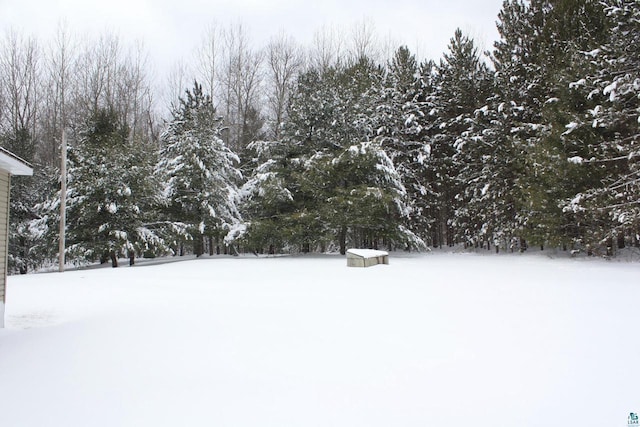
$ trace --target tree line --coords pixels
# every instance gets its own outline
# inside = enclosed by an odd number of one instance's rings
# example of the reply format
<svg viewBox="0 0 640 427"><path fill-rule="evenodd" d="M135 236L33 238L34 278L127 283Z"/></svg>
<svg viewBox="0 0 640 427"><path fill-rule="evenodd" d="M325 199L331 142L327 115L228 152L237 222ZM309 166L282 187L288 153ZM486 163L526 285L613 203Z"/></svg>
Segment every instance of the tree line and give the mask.
<svg viewBox="0 0 640 427"><path fill-rule="evenodd" d="M13 178L9 251L12 270L21 272L55 263L58 248L61 194L60 165L63 129L68 136L67 259L79 262L110 261L117 266L118 258L190 253L344 251L350 246L409 250L458 245L495 250L526 250L529 246L554 247L600 255L613 255L618 248L640 244L639 142L640 112L640 3L634 0L506 0L496 20L500 37L491 52L480 52L473 39L457 30L440 60L418 60L406 46L391 50L379 41L369 23L356 25L346 40L327 27L317 32L312 46L305 49L284 33L272 39L263 49L255 49L242 25L209 28L193 60L176 64L161 92L154 88L142 46L125 46L117 36L108 34L79 43L62 27L49 47L13 31L0 40L0 143L35 166L36 176Z"/></svg>

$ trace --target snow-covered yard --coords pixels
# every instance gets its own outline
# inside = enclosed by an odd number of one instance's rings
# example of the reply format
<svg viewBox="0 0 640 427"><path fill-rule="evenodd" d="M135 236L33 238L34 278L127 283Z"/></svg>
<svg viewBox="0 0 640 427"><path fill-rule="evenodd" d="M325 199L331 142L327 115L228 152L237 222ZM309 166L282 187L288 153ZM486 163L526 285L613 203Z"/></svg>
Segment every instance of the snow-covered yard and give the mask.
<svg viewBox="0 0 640 427"><path fill-rule="evenodd" d="M549 258L541 256L485 256L454 254L408 255L391 254L391 265L363 269L347 268L343 256L260 258L209 258L163 265L91 270L9 277L6 328L0 331L0 426L88 426L385 426L625 426L630 412L640 412L640 264Z"/></svg>

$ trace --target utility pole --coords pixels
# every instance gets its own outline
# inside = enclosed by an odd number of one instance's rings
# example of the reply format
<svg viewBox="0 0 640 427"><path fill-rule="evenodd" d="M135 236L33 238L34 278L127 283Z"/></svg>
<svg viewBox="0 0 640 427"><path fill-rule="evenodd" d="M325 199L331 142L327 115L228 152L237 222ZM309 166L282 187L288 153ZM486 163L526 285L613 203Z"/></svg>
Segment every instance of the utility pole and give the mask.
<svg viewBox="0 0 640 427"><path fill-rule="evenodd" d="M69 65L68 50L68 37L65 25L58 28L58 43L59 63L58 63L60 99L61 123L61 158L60 171L61 175L60 180L61 185L60 190L60 212L59 235L59 272L65 272L66 227L66 209L67 187L67 167L66 112L65 94L67 81L66 80Z"/></svg>

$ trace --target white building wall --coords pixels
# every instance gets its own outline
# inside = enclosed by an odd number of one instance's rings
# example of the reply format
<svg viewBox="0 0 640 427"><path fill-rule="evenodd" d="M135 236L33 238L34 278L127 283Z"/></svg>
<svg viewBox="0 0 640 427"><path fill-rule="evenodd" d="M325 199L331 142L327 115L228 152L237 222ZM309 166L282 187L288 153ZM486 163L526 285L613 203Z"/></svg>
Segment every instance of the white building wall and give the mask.
<svg viewBox="0 0 640 427"><path fill-rule="evenodd" d="M8 238L9 201L10 189L10 174L5 170L0 170L0 327L4 327L4 307L6 300L6 288L7 266Z"/></svg>

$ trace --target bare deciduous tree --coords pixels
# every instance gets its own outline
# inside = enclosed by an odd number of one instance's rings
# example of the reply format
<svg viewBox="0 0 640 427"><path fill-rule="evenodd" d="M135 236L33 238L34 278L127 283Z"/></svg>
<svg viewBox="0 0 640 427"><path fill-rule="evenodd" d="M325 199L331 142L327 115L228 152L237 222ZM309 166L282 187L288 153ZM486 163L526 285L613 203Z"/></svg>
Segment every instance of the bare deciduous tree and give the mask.
<svg viewBox="0 0 640 427"><path fill-rule="evenodd" d="M312 45L309 54L309 65L319 71L324 72L329 68L337 65L341 62L343 55L343 37L340 31L334 27L323 26L314 33Z"/></svg>
<svg viewBox="0 0 640 427"><path fill-rule="evenodd" d="M185 91L189 87L189 83L193 83L190 69L184 60L181 60L174 63L171 69L169 70L164 88L164 104L172 109L178 105L178 100L183 96Z"/></svg>
<svg viewBox="0 0 640 427"><path fill-rule="evenodd" d="M115 77L117 75L121 50L119 37L109 33L105 33L96 40L87 40L80 55L77 68L75 73L76 79L74 98L73 102L77 107L75 113L81 117L74 117L73 123L82 123L87 114L91 115L102 108L115 108L115 96L116 92Z"/></svg>
<svg viewBox="0 0 640 427"><path fill-rule="evenodd" d="M370 20L366 18L356 23L351 27L351 36L348 49L350 60L356 62L364 58L368 58L378 62L380 59L380 51L374 25Z"/></svg>
<svg viewBox="0 0 640 427"><path fill-rule="evenodd" d="M249 37L243 26L239 24L227 29L224 34L224 54L222 78L222 95L227 122L230 131L227 142L232 149L238 151L248 144L253 137L255 124L250 121L255 121L260 114L260 92L263 75L262 70L263 55L261 51L257 51L251 48Z"/></svg>
<svg viewBox="0 0 640 427"><path fill-rule="evenodd" d="M41 51L35 39L23 36L11 29L0 42L0 88L4 100L2 118L0 125L0 143L14 153L31 163L35 161L38 136L38 117L40 104L41 86ZM10 253L9 266L11 270L26 274L29 267L29 253L32 247L28 232L24 226L33 216L33 207L38 199L38 192L33 190L31 177L17 177L12 180L10 202L10 213L8 236Z"/></svg>
<svg viewBox="0 0 640 427"><path fill-rule="evenodd" d="M72 85L73 89L68 110L70 114L69 121L71 127L75 129L98 111L105 109L113 110L122 124L128 126L130 133L130 139L138 138L147 139L152 133L150 127L153 127L153 116L152 91L148 72L147 55L142 43L133 44L129 48L125 47L118 36L110 33L105 33L96 40L88 39L79 54L73 74L75 78Z"/></svg>
<svg viewBox="0 0 640 427"><path fill-rule="evenodd" d="M118 68L118 75L115 83L117 88L116 103L116 110L119 111L125 122L130 127L131 135L139 136L143 136L147 135L147 128L149 125L149 118L152 113L151 94L151 88L148 81L147 70L149 68L147 62L147 55L141 42L137 43L125 58L123 58Z"/></svg>
<svg viewBox="0 0 640 427"><path fill-rule="evenodd" d="M392 60L394 56L397 51L403 44L389 32L385 37L383 37L379 43L379 58L382 63L387 64Z"/></svg>
<svg viewBox="0 0 640 427"><path fill-rule="evenodd" d="M302 49L298 46L293 38L282 33L271 40L267 48L268 82L268 89L267 99L271 123L270 136L277 140L280 136L281 125L284 121L290 92L297 76L304 64L304 55Z"/></svg>
<svg viewBox="0 0 640 427"><path fill-rule="evenodd" d="M57 167L60 161L60 146L62 134L62 130L66 125L66 112L68 95L72 90L71 86L77 57L77 44L64 23L58 26L57 34L48 47L46 69L46 76L44 80L43 97L43 105L39 119L42 136L39 146L39 160L43 166Z"/></svg>
<svg viewBox="0 0 640 427"><path fill-rule="evenodd" d="M211 96L215 106L218 106L217 96L219 91L220 85L219 76L218 76L223 45L223 32L214 24L210 24L206 30L201 43L195 53L195 57L197 80L203 84L206 93Z"/></svg>
<svg viewBox="0 0 640 427"><path fill-rule="evenodd" d="M0 96L4 101L2 105L4 111L0 115L3 119L0 125L3 133L11 145L10 149L31 162L35 153L35 143L37 136L37 116L40 99L40 90L39 86L41 69L40 62L41 52L35 38L26 38L11 29L0 43L0 90L4 94Z"/></svg>

